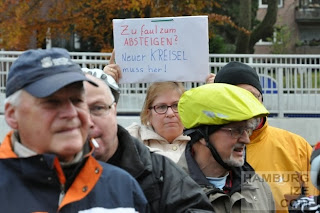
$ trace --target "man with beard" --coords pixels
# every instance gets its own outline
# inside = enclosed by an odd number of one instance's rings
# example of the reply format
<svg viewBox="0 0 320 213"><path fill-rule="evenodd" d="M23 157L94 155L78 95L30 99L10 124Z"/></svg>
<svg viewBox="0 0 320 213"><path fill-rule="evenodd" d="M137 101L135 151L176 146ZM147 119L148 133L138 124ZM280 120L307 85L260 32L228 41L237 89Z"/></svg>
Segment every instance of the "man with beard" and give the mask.
<svg viewBox="0 0 320 213"><path fill-rule="evenodd" d="M310 159L312 148L308 142L301 136L285 130L274 127L269 124L268 117L262 117L253 133L250 137L250 143L247 147L247 153L246 157L247 161L255 170L261 176L273 177L266 179L272 190L276 205L277 213L284 213L288 212L288 207L292 200L296 199L299 195L318 195L319 192L312 184L309 177L310 163ZM232 61L227 64L219 70L214 80L214 83L225 83L234 85L240 87L249 91L263 104L263 90L257 73L253 68L246 64L240 62ZM276 178L280 176L284 178Z"/></svg>
<svg viewBox="0 0 320 213"><path fill-rule="evenodd" d="M258 117L267 116L268 112L262 104L249 92L241 88L231 85L219 83L208 84L189 90L182 95L178 104L178 109L182 122L186 128L185 133L192 137L186 148L185 154L187 165L186 169L190 175L203 189L206 193L216 213L217 212L250 212L254 211L263 212L274 212L275 208L272 193L267 183L255 173L251 166L245 160L245 147L250 142L249 138L258 123Z"/></svg>

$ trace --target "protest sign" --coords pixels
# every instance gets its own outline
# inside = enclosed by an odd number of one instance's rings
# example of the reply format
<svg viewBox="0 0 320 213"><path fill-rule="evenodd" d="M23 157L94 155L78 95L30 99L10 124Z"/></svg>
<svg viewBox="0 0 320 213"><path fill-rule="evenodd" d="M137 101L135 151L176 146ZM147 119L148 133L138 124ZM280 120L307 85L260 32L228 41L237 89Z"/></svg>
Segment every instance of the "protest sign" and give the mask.
<svg viewBox="0 0 320 213"><path fill-rule="evenodd" d="M121 67L122 73L122 78L119 83L136 83L162 81L176 81L185 82L189 81L198 82L204 82L209 72L208 21L208 16L187 16L185 17L170 17L125 19L113 19L113 25L115 56L116 62Z"/></svg>

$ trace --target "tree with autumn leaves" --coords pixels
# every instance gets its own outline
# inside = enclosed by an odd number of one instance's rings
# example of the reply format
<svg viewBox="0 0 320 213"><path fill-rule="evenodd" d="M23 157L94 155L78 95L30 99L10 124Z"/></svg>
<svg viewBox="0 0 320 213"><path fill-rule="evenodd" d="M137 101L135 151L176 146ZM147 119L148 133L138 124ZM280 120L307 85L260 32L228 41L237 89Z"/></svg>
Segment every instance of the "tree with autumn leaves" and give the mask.
<svg viewBox="0 0 320 213"><path fill-rule="evenodd" d="M137 18L160 17L182 16L199 15L208 15L209 19L209 36L210 40L214 40L218 36L222 37L225 33L224 29L229 29L230 32L237 32L235 41L235 45L243 45L244 42L238 42L241 38L248 45L235 49L239 52L247 53L253 50L254 41L256 40L255 32L259 25L255 26L251 24L248 25L248 19L252 24L251 18L247 19L244 18L240 19L232 18L235 14L229 15L224 8L231 4L239 3L244 9L239 12L240 16L247 14L251 7L251 1L258 1L256 0L246 0L246 6L239 0L134 0L90 0L0 0L0 48L7 50L25 50L31 48L45 48L46 44L46 39L48 36L52 39L67 39L76 34L79 36L83 52L84 51L110 52L113 48L113 43L112 20L116 18ZM272 2L277 2L277 0L269 0L269 4ZM252 42L250 44L250 38L255 38Z"/></svg>

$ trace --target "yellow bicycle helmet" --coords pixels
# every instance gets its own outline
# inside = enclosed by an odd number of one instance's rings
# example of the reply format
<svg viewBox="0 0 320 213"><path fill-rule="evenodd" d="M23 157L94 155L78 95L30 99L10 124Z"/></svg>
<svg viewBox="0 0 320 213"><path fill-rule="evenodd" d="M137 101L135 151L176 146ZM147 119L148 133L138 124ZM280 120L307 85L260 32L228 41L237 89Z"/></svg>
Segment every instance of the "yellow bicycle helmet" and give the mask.
<svg viewBox="0 0 320 213"><path fill-rule="evenodd" d="M266 117L269 113L265 107L248 91L239 87L233 85L221 83L214 83L212 84L207 84L186 91L181 97L178 104L178 112L184 127L188 129L195 128L201 125L222 125L234 122L248 120L255 117Z"/></svg>

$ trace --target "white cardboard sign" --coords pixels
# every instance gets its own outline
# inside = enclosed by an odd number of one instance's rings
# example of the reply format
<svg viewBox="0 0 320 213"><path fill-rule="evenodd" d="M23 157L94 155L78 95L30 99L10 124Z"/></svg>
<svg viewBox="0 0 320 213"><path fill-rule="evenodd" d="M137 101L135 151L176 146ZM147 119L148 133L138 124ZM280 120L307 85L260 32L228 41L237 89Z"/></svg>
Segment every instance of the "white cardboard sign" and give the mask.
<svg viewBox="0 0 320 213"><path fill-rule="evenodd" d="M168 17L150 18L128 19L113 19L113 25L115 56L116 62L120 67L122 71L122 77L119 83L141 83L161 81L198 82L204 82L209 72L209 58L208 35L208 16L187 16L185 17Z"/></svg>

